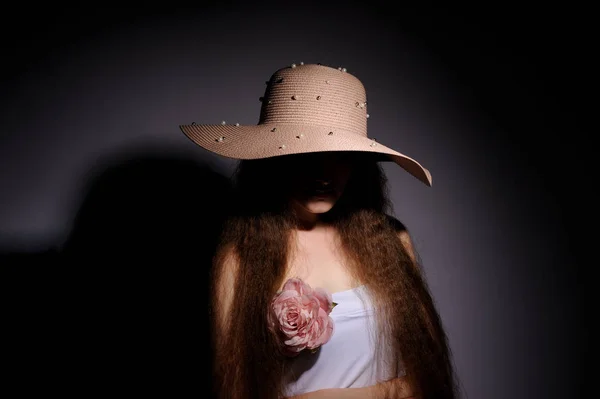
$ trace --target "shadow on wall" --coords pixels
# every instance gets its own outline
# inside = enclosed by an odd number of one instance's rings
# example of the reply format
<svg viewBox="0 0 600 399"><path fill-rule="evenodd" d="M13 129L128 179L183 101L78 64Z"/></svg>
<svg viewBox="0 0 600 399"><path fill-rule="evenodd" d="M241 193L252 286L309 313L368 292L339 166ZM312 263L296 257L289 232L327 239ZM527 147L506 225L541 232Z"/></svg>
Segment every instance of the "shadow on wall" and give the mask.
<svg viewBox="0 0 600 399"><path fill-rule="evenodd" d="M17 295L14 317L23 319L26 330L15 340L29 356L14 356L29 378L48 377L47 383L66 393L93 393L154 394L176 396L196 392L203 396L209 392L210 376L202 371L208 364L209 357L207 300L208 274L219 228L227 209L229 180L208 167L186 158L152 154L132 156L96 167L82 199L71 233L56 257L60 262L51 262L21 278L25 295Z"/></svg>
<svg viewBox="0 0 600 399"><path fill-rule="evenodd" d="M143 155L129 158L111 165L92 177L76 217L73 229L61 251L67 260L83 256L87 260L90 256L112 262L127 261L128 267L144 269L162 270L170 266L192 266L209 257L216 238L214 234L226 210L228 180L205 165L189 159L157 155ZM155 263L150 261L169 261L168 265Z"/></svg>

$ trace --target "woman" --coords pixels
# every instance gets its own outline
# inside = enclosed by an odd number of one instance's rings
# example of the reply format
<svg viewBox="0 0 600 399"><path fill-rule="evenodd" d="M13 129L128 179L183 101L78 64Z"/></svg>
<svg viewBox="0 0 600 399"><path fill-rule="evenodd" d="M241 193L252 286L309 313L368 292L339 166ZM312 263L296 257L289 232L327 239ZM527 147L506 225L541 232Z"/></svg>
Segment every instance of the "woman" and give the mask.
<svg viewBox="0 0 600 399"><path fill-rule="evenodd" d="M249 126L229 125L184 125L180 128L193 142L217 154L241 160L234 176L234 203L214 259L211 298L215 386L216 396L222 398L456 398L456 387L447 339L406 229L391 213L386 178L379 161L393 161L427 185L432 185L429 172L414 160L367 137L366 95L362 82L342 68L300 64L276 70L267 84L258 125Z"/></svg>

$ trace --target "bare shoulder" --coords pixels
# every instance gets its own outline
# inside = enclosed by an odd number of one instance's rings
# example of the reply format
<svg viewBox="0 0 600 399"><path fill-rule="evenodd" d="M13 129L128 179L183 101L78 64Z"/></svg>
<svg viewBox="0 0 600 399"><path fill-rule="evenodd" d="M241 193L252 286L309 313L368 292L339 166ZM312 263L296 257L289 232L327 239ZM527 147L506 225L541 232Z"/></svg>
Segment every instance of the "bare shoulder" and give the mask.
<svg viewBox="0 0 600 399"><path fill-rule="evenodd" d="M387 215L389 221L394 228L398 237L409 255L413 260L416 260L416 256L414 247L412 239L405 224L403 223L395 217L390 215Z"/></svg>
<svg viewBox="0 0 600 399"><path fill-rule="evenodd" d="M219 258L220 263L219 268L220 271L219 276L229 279L236 275L239 267L239 262L236 250L234 246L230 246L223 249L221 254Z"/></svg>
<svg viewBox="0 0 600 399"><path fill-rule="evenodd" d="M231 305L232 305L234 297L235 287L239 267L239 263L235 248L231 247L224 250L219 258L217 269L214 282L215 286L214 295L216 296L214 300L216 304L220 322L222 327L226 329L227 323L227 319L226 315L230 314Z"/></svg>

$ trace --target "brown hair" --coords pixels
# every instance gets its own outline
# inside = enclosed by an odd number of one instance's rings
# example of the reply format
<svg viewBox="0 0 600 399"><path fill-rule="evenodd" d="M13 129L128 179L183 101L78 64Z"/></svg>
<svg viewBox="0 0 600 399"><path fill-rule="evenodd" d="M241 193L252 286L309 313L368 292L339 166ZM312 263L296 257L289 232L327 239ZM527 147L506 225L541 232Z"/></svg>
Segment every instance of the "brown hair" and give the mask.
<svg viewBox="0 0 600 399"><path fill-rule="evenodd" d="M232 328L216 332L219 301L214 283L212 291L213 330L221 343L214 352L214 376L216 398L279 398L283 396L283 381L287 360L279 354L275 340L267 327L267 311L271 298L283 281L295 217L286 204L286 171L299 165L290 162L296 156L283 156L260 160L240 161L235 175L233 212L225 224L214 261L213 282L220 278L224 261L234 247L238 266L232 307L229 315ZM456 385L447 338L419 263L414 261L397 235L404 227L398 220L390 216L392 207L387 190L387 178L377 159L357 155L353 160L361 165L355 168L342 196L325 218L336 227L353 277L367 286L378 309L377 320L380 331L390 339L391 348L385 348L402 362L407 376L423 398L456 398Z"/></svg>

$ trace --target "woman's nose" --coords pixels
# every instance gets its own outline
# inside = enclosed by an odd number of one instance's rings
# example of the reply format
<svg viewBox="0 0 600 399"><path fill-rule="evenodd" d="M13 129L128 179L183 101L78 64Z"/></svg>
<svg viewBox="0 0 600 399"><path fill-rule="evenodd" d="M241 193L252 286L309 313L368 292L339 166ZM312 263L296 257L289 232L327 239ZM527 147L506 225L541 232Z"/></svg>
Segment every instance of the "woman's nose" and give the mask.
<svg viewBox="0 0 600 399"><path fill-rule="evenodd" d="M323 186L323 187L327 187L331 185L331 180L327 179L317 179L315 180L317 184Z"/></svg>

